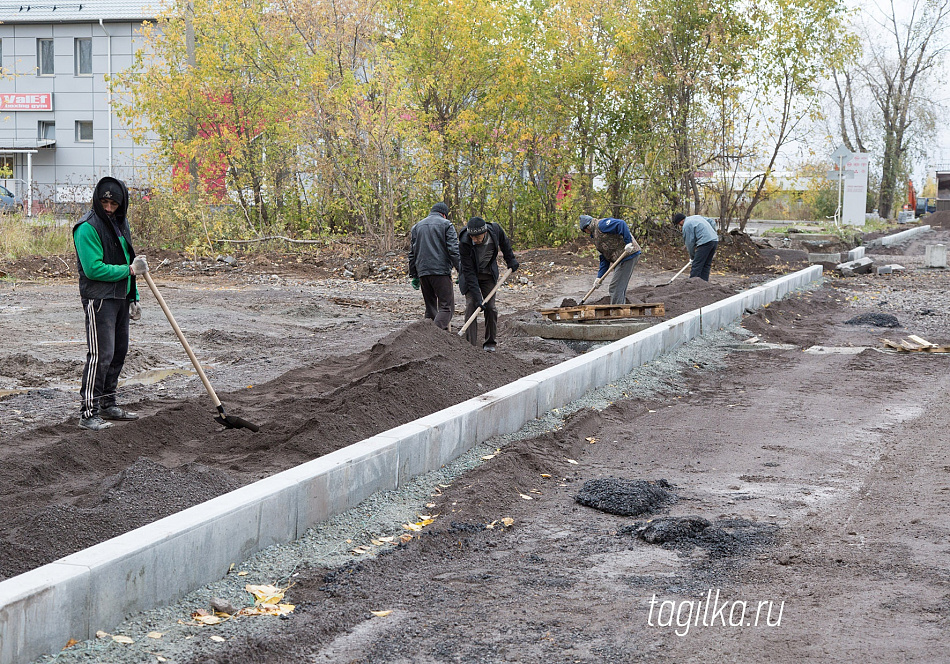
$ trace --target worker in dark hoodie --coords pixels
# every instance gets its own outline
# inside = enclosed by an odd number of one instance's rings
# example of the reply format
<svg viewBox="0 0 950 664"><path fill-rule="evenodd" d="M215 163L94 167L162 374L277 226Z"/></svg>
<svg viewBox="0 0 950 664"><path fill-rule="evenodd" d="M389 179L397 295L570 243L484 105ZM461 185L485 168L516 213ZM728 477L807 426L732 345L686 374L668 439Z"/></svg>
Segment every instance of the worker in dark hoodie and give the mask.
<svg viewBox="0 0 950 664"><path fill-rule="evenodd" d="M145 256L135 256L127 214L129 201L127 188L123 182L111 177L103 177L97 184L93 193L92 208L73 228L73 237L77 255L80 293L85 315L87 351L80 392L81 403L80 428L98 432L113 426L108 420L124 421L137 419L138 415L117 405L116 396L118 381L127 354L129 342L129 321L140 316L139 298L134 274L147 272Z"/></svg>
<svg viewBox="0 0 950 664"><path fill-rule="evenodd" d="M497 284L499 277L497 258L500 249L507 267L513 271L517 270L519 266L508 239L501 226L496 223L486 223L484 219L476 216L471 218L459 236L460 261L459 278L459 287L462 294L466 298L465 321L469 319L481 306L485 317L485 338L482 348L490 353L496 350L497 311L494 295L488 302L483 299ZM466 329L466 339L473 345L477 345L478 333L476 320Z"/></svg>

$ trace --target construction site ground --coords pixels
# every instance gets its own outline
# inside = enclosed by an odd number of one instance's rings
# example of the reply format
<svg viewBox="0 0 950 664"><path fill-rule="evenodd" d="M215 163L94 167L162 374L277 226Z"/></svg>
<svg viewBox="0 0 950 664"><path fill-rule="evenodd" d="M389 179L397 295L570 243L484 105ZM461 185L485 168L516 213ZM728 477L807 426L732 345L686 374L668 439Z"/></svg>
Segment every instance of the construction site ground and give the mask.
<svg viewBox="0 0 950 664"><path fill-rule="evenodd" d="M739 325L705 336L511 435L485 443L456 463L319 526L302 540L238 562L229 576L173 605L135 616L95 641L77 643L55 657L56 662L500 662L773 661L941 661L950 621L950 454L947 444L950 354L884 352L880 339L917 335L942 346L950 343L950 274L922 267L923 244L948 241L950 231L939 230L874 261L905 265L903 273L827 279L820 287L747 315ZM515 335L513 320L540 320L537 311L583 295L593 280L596 258L581 248L519 252L523 267L500 295L499 351L491 355L421 321L421 296L404 281L404 256L393 253L356 280L296 256L197 262L171 255L150 257L155 279L229 412L261 425L260 433L218 427L207 395L153 298L143 286L143 319L135 323L119 401L143 417L96 434L78 429L78 387L85 349L77 286L67 264L57 258L2 267L9 277L0 283L0 460L0 579L8 578L130 529L504 384L585 351L589 346ZM680 266L646 260L633 273L631 301L664 303L668 318L767 280L786 266L714 273L710 283L682 279L662 287ZM251 603L248 584L276 584L296 609L285 617L244 616L205 626L192 615L220 597L239 607ZM624 500L622 479L667 487L668 499L637 515L619 516L575 501L588 481L615 479L585 487L613 505ZM894 315L896 329L845 323L866 313Z"/></svg>

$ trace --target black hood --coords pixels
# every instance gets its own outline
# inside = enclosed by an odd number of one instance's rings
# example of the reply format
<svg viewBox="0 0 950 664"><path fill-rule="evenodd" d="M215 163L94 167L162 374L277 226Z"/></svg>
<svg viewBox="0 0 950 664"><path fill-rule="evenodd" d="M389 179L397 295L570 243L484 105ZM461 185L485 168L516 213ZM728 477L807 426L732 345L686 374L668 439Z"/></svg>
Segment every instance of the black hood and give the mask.
<svg viewBox="0 0 950 664"><path fill-rule="evenodd" d="M109 218L101 204L100 201L106 191L115 190L116 186L122 193L120 206L115 214L116 219L120 221L125 220L128 208L129 201L128 190L124 182L115 178L107 176L101 179L97 184L93 194L92 206L93 210L98 217L105 220Z"/></svg>

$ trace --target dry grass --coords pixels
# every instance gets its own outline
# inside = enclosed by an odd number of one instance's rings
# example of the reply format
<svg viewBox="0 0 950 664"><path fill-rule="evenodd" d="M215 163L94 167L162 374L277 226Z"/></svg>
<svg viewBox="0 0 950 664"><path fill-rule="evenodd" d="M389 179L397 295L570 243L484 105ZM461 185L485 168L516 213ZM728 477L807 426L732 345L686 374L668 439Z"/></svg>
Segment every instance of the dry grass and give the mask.
<svg viewBox="0 0 950 664"><path fill-rule="evenodd" d="M44 256L65 254L73 250L70 224L57 224L52 217L41 217L30 219L21 215L0 215L0 257L9 260L15 260L25 256L36 255Z"/></svg>

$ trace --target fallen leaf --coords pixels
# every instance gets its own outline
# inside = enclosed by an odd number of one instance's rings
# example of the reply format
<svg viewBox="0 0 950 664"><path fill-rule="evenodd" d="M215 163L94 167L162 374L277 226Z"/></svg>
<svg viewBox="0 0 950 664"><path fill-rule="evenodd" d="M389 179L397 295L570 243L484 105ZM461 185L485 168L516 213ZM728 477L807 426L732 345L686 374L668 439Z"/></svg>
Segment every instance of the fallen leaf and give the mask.
<svg viewBox="0 0 950 664"><path fill-rule="evenodd" d="M597 442L597 438L595 437L587 437L586 440L589 444L593 444Z"/></svg>
<svg viewBox="0 0 950 664"><path fill-rule="evenodd" d="M570 459L568 457L567 461L568 463L577 465L578 463L576 460Z"/></svg>
<svg viewBox="0 0 950 664"><path fill-rule="evenodd" d="M541 477L546 478L551 478L551 475L546 473L541 473Z"/></svg>
<svg viewBox="0 0 950 664"><path fill-rule="evenodd" d="M64 650L69 648L79 643L79 641L71 638L67 642L63 649Z"/></svg>
<svg viewBox="0 0 950 664"><path fill-rule="evenodd" d="M147 637L150 638L154 639L158 639L162 638L163 634L163 633L157 631L153 631L146 634Z"/></svg>
<svg viewBox="0 0 950 664"><path fill-rule="evenodd" d="M503 522L506 527L509 527L513 525L514 521L514 519L510 517L506 517L502 519L502 524Z"/></svg>
<svg viewBox="0 0 950 664"><path fill-rule="evenodd" d="M246 585L245 590L254 596L256 604L275 604L282 600L284 595L284 591L272 585Z"/></svg>
<svg viewBox="0 0 950 664"><path fill-rule="evenodd" d="M249 573L246 571L241 571L236 574L239 576L247 576Z"/></svg>
<svg viewBox="0 0 950 664"><path fill-rule="evenodd" d="M378 539L383 542L385 542L389 543L394 541L396 537L392 536L380 536Z"/></svg>
<svg viewBox="0 0 950 664"><path fill-rule="evenodd" d="M495 455L493 454L489 455L487 455L481 456L481 459L484 460L489 460L495 458Z"/></svg>
<svg viewBox="0 0 950 664"><path fill-rule="evenodd" d="M494 529L494 527L497 522L497 520L492 522L485 525L486 529Z"/></svg>
<svg viewBox="0 0 950 664"><path fill-rule="evenodd" d="M215 625L220 623L224 620L221 617L213 615L199 615L194 617L195 621L200 624L207 625Z"/></svg>
<svg viewBox="0 0 950 664"><path fill-rule="evenodd" d="M121 635L113 635L111 639L115 642L123 644L133 644L134 640L127 636Z"/></svg>
<svg viewBox="0 0 950 664"><path fill-rule="evenodd" d="M96 638L100 638L100 639L109 637L112 635L104 631L100 630L96 632Z"/></svg>
<svg viewBox="0 0 950 664"><path fill-rule="evenodd" d="M526 500L530 500L534 499L532 497L522 493L519 493L520 497Z"/></svg>
<svg viewBox="0 0 950 664"><path fill-rule="evenodd" d="M209 638L213 641L220 642L225 642L226 639L220 636L216 635L213 635Z"/></svg>
<svg viewBox="0 0 950 664"><path fill-rule="evenodd" d="M407 533L406 533L399 536L399 540L405 543L411 541L413 538L413 536Z"/></svg>
<svg viewBox="0 0 950 664"><path fill-rule="evenodd" d="M414 531L418 531L422 530L422 526L412 523L406 523L408 524L403 524L402 527L407 530Z"/></svg>
<svg viewBox="0 0 950 664"><path fill-rule="evenodd" d="M392 610L388 610L374 611L369 611L375 616L380 617L384 617L390 615L392 612Z"/></svg>
<svg viewBox="0 0 950 664"><path fill-rule="evenodd" d="M168 661L163 657L159 655L156 655L157 660L160 662L164 662Z"/></svg>

